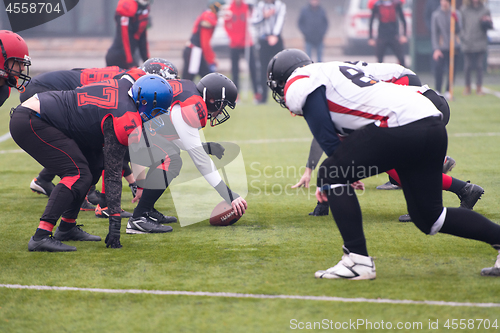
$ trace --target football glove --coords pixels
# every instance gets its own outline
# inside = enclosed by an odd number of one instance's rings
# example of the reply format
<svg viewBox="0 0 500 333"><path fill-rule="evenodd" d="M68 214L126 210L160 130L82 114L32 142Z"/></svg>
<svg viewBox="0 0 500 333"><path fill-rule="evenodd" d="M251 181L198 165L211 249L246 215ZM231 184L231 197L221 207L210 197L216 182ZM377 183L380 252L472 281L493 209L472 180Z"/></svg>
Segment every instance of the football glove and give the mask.
<svg viewBox="0 0 500 333"><path fill-rule="evenodd" d="M203 147L207 154L216 156L219 160L220 159L223 157L225 149L221 144L214 142L208 142L206 143L202 143Z"/></svg>
<svg viewBox="0 0 500 333"><path fill-rule="evenodd" d="M109 219L109 232L105 239L106 247L117 248L122 248L120 241L121 216L110 216Z"/></svg>

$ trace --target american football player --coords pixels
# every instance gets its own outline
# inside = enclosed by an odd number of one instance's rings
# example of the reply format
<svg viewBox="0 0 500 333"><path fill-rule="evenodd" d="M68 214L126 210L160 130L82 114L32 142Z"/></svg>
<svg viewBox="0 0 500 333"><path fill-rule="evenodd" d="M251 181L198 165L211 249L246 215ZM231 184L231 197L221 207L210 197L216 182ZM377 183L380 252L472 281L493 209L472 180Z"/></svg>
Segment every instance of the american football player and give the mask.
<svg viewBox="0 0 500 333"><path fill-rule="evenodd" d="M106 56L106 66L117 66L121 68L128 69L138 66L134 58L134 54L138 50L143 61L146 61L149 57L149 52L147 34L147 29L149 22L150 0L119 0L115 13L116 31L115 38L111 46L108 50Z"/></svg>
<svg viewBox="0 0 500 333"><path fill-rule="evenodd" d="M157 225L151 222L170 223L165 217L155 209L154 205L174 178L178 176L182 166L182 161L179 154L181 149L187 151L191 159L207 181L227 203L231 204L236 214L243 215L247 207L246 201L236 193L228 188L220 176L212 161L207 154L216 155L220 160L224 153L224 147L217 143L201 143L199 130L205 127L209 120L211 126L216 126L228 120L230 116L226 108L234 108L238 92L233 82L220 73L212 73L205 76L196 84L188 80L169 80L175 94L169 116L160 116L161 124L152 124L150 129L155 135L142 135L148 142L149 151L144 153L145 157L137 157L133 150L134 146L130 147L131 162L150 167L146 177L137 181L144 190L137 206L127 225L127 233L157 233ZM158 189L159 182L165 185Z"/></svg>
<svg viewBox="0 0 500 333"><path fill-rule="evenodd" d="M193 80L197 74L202 77L210 73L215 72L217 67L215 54L210 44L211 39L217 23L218 15L219 11L226 2L223 0L208 0L208 8L199 15L194 24L191 37L183 52L184 67L182 77L184 79Z"/></svg>
<svg viewBox="0 0 500 333"><path fill-rule="evenodd" d="M422 86L420 79L414 72L398 64L386 63L369 63L359 61L351 63L365 73L379 80L396 84L415 86ZM477 185L466 182L450 176L446 174L451 168L449 163L452 159L446 155L443 167L443 190L449 191L455 193L461 201L460 207L472 209L484 192L483 188ZM296 185L291 187L294 188L308 185L312 171L319 161L323 153L317 141L313 139L311 146L309 157L304 174ZM443 121L446 126L450 118L450 111L449 106L445 98L434 91L435 90L425 88L422 94L433 102L433 103L443 115ZM328 205L325 201L324 203L318 203L315 209L308 215L319 216L328 215ZM396 170L387 170L390 180L389 184L393 182L400 188L400 182ZM399 222L411 222L410 214L404 214L399 217ZM382 185L377 187L378 190Z"/></svg>
<svg viewBox="0 0 500 333"><path fill-rule="evenodd" d="M10 96L10 89L14 88L22 92L30 82L29 69L31 62L27 45L23 38L11 31L5 30L0 30L0 106L4 104L5 100Z"/></svg>
<svg viewBox="0 0 500 333"><path fill-rule="evenodd" d="M387 83L366 75L354 65L342 62L313 63L305 53L296 49L287 49L277 54L268 65L268 84L276 101L296 115L303 116L316 139L328 157L319 169L316 196L319 202L327 201L344 242L343 249L344 255L336 266L315 272L315 278L362 280L377 278L373 258L369 256L363 231L361 210L355 192L350 185L359 180L392 169L398 173L412 221L424 234L433 235L439 232L485 242L500 251L500 226L474 211L462 208L445 208L442 204L442 168L447 146L447 135L441 113L431 101L417 92L419 87L404 86ZM500 276L500 252L494 267L482 269L481 275ZM338 134L346 136L341 143Z"/></svg>
<svg viewBox="0 0 500 333"><path fill-rule="evenodd" d="M123 161L129 142L140 139L142 122L166 112L172 101L172 88L165 79L157 75L142 75L136 82L128 75L119 80L110 79L68 91L52 91L36 94L11 111L10 132L15 142L42 165L60 176L61 180L52 191L38 228L28 244L28 251L47 251L52 252L75 251L76 247L67 245L61 242L69 240L100 241L101 237L88 234L75 224L79 209L91 185L96 183L101 173L102 158L104 161L106 195L109 217L109 232L105 241L107 247L120 248L121 174ZM140 90L140 94L132 98L131 89ZM52 232L60 216L61 221L53 237Z"/></svg>

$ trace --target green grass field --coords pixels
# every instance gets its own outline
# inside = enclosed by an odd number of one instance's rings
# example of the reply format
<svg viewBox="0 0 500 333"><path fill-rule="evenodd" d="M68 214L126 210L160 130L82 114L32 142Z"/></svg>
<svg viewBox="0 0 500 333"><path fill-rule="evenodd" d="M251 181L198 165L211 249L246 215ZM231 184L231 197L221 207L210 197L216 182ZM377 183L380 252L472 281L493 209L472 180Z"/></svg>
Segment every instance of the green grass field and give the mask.
<svg viewBox="0 0 500 333"><path fill-rule="evenodd" d="M368 248L377 265L377 279L372 281L335 281L314 279L314 271L334 266L341 257L341 238L331 217L311 217L307 215L315 207L314 189L296 191L289 188L299 179L307 158L311 135L304 120L291 115L272 101L266 106L256 106L245 100L231 114L231 120L218 127L205 130L207 141L233 140L241 146L249 185L248 211L238 223L229 227L213 227L206 221L182 228L175 223L173 233L156 235L127 235L122 222L122 250L106 249L104 243L66 243L77 246L78 251L70 253L29 253L26 247L47 201L46 197L34 194L29 189L30 180L40 171L40 165L26 154L12 151L19 149L11 139L0 142L0 253L0 285L8 284L107 289L129 289L197 292L340 297L344 300L292 299L268 299L182 295L167 295L0 288L0 332L262 332L311 331L315 322L323 323L316 330L335 331L335 324L344 326L343 331L466 332L491 332L499 329L478 327L481 319L500 325L499 307L455 306L451 303L500 303L500 279L480 277L480 269L493 265L497 254L489 245L446 235L426 236L412 224L398 223L398 216L406 213L402 191L379 191L374 188L387 180L385 174L365 180L366 191L358 196L363 212ZM458 87L449 126L449 155L456 159L457 165L450 175L481 185L486 191L474 210L499 223L500 177L498 173L500 162L499 98L491 95L463 97ZM88 232L105 237L107 233L107 220L95 218L92 212L82 212L78 220ZM394 304L348 301L353 298L451 302L440 305L424 304ZM0 114L0 136L8 132L9 110L19 100L14 95L2 108ZM171 199L167 194L156 206L162 213L176 214ZM459 199L452 193L443 193L445 205L458 207ZM124 187L123 208L132 211L130 190ZM452 319L467 323L465 329L452 329ZM373 325L346 326L362 320ZM499 92L500 86L488 86ZM449 319L449 329L444 326Z"/></svg>

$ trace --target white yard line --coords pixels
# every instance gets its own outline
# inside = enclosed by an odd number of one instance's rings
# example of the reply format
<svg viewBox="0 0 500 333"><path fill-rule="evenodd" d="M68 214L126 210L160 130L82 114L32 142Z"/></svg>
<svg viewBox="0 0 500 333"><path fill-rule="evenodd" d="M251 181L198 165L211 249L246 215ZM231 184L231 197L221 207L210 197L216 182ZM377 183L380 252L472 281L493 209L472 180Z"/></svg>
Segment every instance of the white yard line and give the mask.
<svg viewBox="0 0 500 333"><path fill-rule="evenodd" d="M43 291L47 290L54 291L77 291L97 293L124 294L137 294L172 295L210 297L237 298L266 299L288 299L318 301L343 302L348 303L372 303L395 304L422 305L448 306L453 307L474 307L493 308L500 307L500 303L482 303L460 302L432 301L418 301L408 300L386 299L350 298L327 296L276 295L258 294L229 293L223 292L205 292L183 291L144 290L142 289L112 289L90 288L66 287L31 285L5 284L0 284L0 288L37 290Z"/></svg>
<svg viewBox="0 0 500 333"><path fill-rule="evenodd" d="M0 142L2 142L7 140L11 138L11 136L10 132L9 132L1 136L0 137Z"/></svg>

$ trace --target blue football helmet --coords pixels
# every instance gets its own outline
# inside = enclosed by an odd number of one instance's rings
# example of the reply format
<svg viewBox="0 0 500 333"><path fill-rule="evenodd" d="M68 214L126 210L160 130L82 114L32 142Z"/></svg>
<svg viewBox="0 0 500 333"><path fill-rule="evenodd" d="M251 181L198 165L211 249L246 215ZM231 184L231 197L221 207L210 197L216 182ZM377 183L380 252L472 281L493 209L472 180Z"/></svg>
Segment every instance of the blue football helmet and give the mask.
<svg viewBox="0 0 500 333"><path fill-rule="evenodd" d="M154 132L165 125L164 124L163 120L158 116L162 114L169 114L169 108L173 99L173 92L171 87L167 80L156 74L148 74L139 78L133 85L131 89L131 93L143 122L149 122L149 131Z"/></svg>

